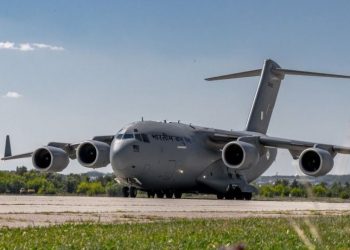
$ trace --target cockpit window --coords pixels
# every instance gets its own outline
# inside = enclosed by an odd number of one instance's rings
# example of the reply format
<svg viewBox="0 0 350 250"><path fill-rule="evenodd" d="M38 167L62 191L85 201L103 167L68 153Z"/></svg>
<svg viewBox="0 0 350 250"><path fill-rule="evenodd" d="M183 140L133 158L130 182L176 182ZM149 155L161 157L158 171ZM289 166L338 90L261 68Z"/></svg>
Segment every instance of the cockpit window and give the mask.
<svg viewBox="0 0 350 250"><path fill-rule="evenodd" d="M123 135L124 134L118 134L116 138L120 140L121 138L122 140Z"/></svg>
<svg viewBox="0 0 350 250"><path fill-rule="evenodd" d="M136 140L141 141L142 141L142 138L140 134L136 133L134 135L136 139Z"/></svg>
<svg viewBox="0 0 350 250"><path fill-rule="evenodd" d="M150 143L148 136L145 134L141 134L141 136L144 142L149 143Z"/></svg>
<svg viewBox="0 0 350 250"><path fill-rule="evenodd" d="M126 133L125 135L124 133L123 140L126 139L130 139L134 138L134 135L132 134Z"/></svg>

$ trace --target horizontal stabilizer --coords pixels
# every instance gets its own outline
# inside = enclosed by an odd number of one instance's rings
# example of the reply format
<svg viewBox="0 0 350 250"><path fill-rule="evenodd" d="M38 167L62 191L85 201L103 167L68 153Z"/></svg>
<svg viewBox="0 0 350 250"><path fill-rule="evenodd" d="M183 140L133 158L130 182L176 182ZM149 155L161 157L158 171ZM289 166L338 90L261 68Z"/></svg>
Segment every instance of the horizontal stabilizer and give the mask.
<svg viewBox="0 0 350 250"><path fill-rule="evenodd" d="M240 78L251 77L260 76L261 72L261 69L258 69L249 71L241 72L240 72L232 74L225 75L213 77L208 78L204 79L208 81L221 80L232 79L236 78Z"/></svg>
<svg viewBox="0 0 350 250"><path fill-rule="evenodd" d="M280 79L283 79L285 75L290 75L307 76L324 77L339 78L350 79L350 76L346 75L333 74L316 72L304 71L294 70L288 69L284 69L277 67L275 68L271 68L270 71L273 74L279 76ZM249 77L253 77L260 76L262 72L262 69L257 69L255 70L247 71L224 75L213 77L204 79L208 81L223 80L241 78Z"/></svg>
<svg viewBox="0 0 350 250"><path fill-rule="evenodd" d="M290 75L309 76L324 77L341 78L350 79L350 76L344 75L333 74L323 73L314 72L304 71L292 70L288 69L276 68L271 70L273 71L272 72L276 74L286 75Z"/></svg>

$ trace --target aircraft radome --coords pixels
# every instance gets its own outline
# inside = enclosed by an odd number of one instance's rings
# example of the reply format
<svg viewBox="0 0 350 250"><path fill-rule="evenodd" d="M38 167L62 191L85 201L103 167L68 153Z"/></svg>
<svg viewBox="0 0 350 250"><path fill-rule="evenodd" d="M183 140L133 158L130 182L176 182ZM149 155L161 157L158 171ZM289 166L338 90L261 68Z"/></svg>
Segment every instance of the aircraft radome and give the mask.
<svg viewBox="0 0 350 250"><path fill-rule="evenodd" d="M116 135L100 136L78 143L49 142L47 146L41 147L30 153L12 156L9 137L6 141L5 155L2 161L27 157L31 157L34 166L38 171L57 172L61 171L68 166L70 159L77 159L80 164L88 168L100 168L111 164L118 181L124 185L123 192L124 196L136 197L138 190L146 191L149 197L170 197L180 198L183 192L216 194L219 199L245 199L250 200L255 189L250 183L261 175L269 168L276 158L278 148L288 149L294 159L299 159L299 165L302 172L310 176L317 176L326 175L333 167L335 154L350 154L350 148L333 145L271 137L266 134L281 83L286 75L296 75L341 78L350 78L350 76L310 72L283 69L278 64L271 60L266 60L262 69L249 71L209 78L208 81L260 76L260 80L245 131L228 131L170 122L141 121L132 123L121 129Z"/></svg>

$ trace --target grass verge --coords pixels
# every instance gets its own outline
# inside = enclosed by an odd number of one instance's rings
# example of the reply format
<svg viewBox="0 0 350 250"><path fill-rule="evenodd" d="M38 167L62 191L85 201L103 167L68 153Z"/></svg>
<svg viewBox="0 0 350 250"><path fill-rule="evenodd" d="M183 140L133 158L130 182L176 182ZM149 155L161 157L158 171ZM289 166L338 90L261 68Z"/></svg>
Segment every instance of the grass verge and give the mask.
<svg viewBox="0 0 350 250"><path fill-rule="evenodd" d="M0 249L217 249L221 247L234 246L241 243L248 249L350 249L350 216L316 216L310 217L293 219L283 218L259 218L237 219L212 219L174 220L163 222L120 224L101 224L95 223L73 224L65 224L48 227L14 228L0 228Z"/></svg>

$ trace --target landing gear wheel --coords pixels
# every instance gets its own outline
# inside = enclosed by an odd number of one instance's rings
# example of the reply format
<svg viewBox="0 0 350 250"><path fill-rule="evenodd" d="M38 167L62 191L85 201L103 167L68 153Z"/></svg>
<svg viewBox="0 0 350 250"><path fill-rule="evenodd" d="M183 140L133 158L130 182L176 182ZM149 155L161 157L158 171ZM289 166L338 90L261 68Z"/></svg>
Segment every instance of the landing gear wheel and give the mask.
<svg viewBox="0 0 350 250"><path fill-rule="evenodd" d="M235 196L236 200L243 200L244 198L244 196L240 189L236 189L234 193L235 193Z"/></svg>
<svg viewBox="0 0 350 250"><path fill-rule="evenodd" d="M222 199L224 198L224 194L218 193L217 195L217 199L223 200Z"/></svg>
<svg viewBox="0 0 350 250"><path fill-rule="evenodd" d="M173 196L173 192L169 191L165 193L166 198L171 199Z"/></svg>
<svg viewBox="0 0 350 250"><path fill-rule="evenodd" d="M181 199L182 195L182 193L180 192L175 192L174 195L175 199Z"/></svg>
<svg viewBox="0 0 350 250"><path fill-rule="evenodd" d="M149 191L148 193L147 191L148 198L154 198L155 196L155 192Z"/></svg>
<svg viewBox="0 0 350 250"><path fill-rule="evenodd" d="M252 198L252 193L244 192L242 193L245 200L251 200Z"/></svg>
<svg viewBox="0 0 350 250"><path fill-rule="evenodd" d="M131 198L135 198L137 195L137 189L134 187L130 187L129 192L129 194Z"/></svg>
<svg viewBox="0 0 350 250"><path fill-rule="evenodd" d="M226 200L234 200L235 196L234 192L229 192L224 195Z"/></svg>
<svg viewBox="0 0 350 250"><path fill-rule="evenodd" d="M122 190L123 197L129 197L129 187L123 187Z"/></svg>
<svg viewBox="0 0 350 250"><path fill-rule="evenodd" d="M156 197L159 198L164 198L164 193L162 192L156 192Z"/></svg>

